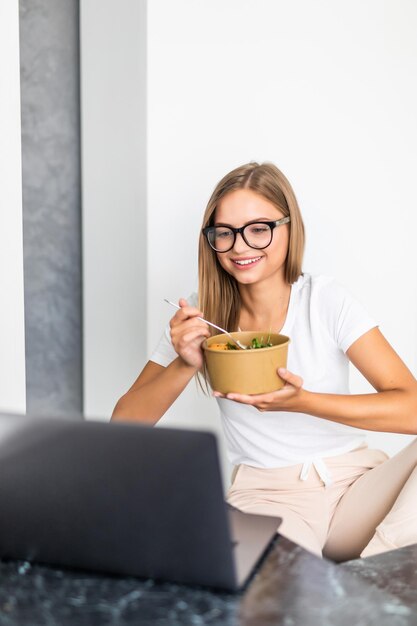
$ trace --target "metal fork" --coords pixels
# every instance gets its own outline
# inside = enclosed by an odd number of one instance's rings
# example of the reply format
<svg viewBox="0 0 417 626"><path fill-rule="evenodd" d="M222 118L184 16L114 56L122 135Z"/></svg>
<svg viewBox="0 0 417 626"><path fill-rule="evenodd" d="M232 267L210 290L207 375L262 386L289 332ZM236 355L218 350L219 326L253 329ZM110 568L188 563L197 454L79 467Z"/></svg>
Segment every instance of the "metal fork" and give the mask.
<svg viewBox="0 0 417 626"><path fill-rule="evenodd" d="M229 332L216 325L215 324L204 319L200 317L196 318L200 320L220 331L228 336L233 343L239 347L237 348L244 350L248 348L248 346L243 344L238 340L233 337ZM164 301L176 308L178 309L182 308L180 306L164 298Z"/></svg>

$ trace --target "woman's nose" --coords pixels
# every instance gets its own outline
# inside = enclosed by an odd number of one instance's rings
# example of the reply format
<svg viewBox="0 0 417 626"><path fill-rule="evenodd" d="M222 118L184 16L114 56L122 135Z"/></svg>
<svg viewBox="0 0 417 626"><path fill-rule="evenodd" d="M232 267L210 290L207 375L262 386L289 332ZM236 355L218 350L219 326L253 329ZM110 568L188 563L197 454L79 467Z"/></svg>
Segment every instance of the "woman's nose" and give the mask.
<svg viewBox="0 0 417 626"><path fill-rule="evenodd" d="M233 247L234 252L238 253L238 254L249 249L249 247L246 243L243 238L242 233L237 233Z"/></svg>

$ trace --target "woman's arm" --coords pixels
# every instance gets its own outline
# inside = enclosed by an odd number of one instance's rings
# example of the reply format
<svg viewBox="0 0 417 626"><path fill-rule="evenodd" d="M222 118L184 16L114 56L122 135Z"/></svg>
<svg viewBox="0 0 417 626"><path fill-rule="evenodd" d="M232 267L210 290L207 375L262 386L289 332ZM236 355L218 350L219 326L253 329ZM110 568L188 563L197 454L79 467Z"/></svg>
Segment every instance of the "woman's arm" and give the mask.
<svg viewBox="0 0 417 626"><path fill-rule="evenodd" d="M417 382L413 375L379 330L376 328L369 331L352 344L347 353L350 360L376 390L377 393L354 395L316 394L311 392L305 400L310 414L368 430L413 434L417 434Z"/></svg>
<svg viewBox="0 0 417 626"><path fill-rule="evenodd" d="M188 306L186 300L180 299L179 303L181 308L173 317L170 322L172 344L178 356L166 368L156 363L149 361L133 385L118 401L113 411L112 420L137 421L154 424L160 419L181 393L191 379L201 368L203 364L203 356L201 344L210 334L207 324L198 319L203 313L196 308Z"/></svg>
<svg viewBox="0 0 417 626"><path fill-rule="evenodd" d="M194 375L196 371L194 367L188 365L178 357L166 368L151 361L148 362L131 388L120 398L115 407L112 416L111 420L136 421L151 424L155 424L164 414L181 393Z"/></svg>
<svg viewBox="0 0 417 626"><path fill-rule="evenodd" d="M262 411L277 411L281 410L306 413L311 415L363 429L369 430L410 434L417 434L417 382L413 375L379 330L375 328L362 335L347 351L348 358L377 391L377 393L354 395L324 394L307 391L302 388L303 381L299 376L284 370L278 372L287 383L281 391L255 396L245 396L238 394L227 394L227 398L253 405Z"/></svg>

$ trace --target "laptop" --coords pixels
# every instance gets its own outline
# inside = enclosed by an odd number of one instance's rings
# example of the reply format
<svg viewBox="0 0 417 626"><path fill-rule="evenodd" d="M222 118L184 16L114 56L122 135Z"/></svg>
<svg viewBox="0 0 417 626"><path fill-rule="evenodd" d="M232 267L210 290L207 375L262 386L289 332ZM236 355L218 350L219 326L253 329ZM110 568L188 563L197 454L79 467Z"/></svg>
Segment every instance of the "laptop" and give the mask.
<svg viewBox="0 0 417 626"><path fill-rule="evenodd" d="M244 588L277 538L281 518L244 513L225 504L216 437L214 433L116 422L85 421L57 418L39 418L17 415L0 415L0 558L24 560L60 567L124 576L131 576L236 591Z"/></svg>

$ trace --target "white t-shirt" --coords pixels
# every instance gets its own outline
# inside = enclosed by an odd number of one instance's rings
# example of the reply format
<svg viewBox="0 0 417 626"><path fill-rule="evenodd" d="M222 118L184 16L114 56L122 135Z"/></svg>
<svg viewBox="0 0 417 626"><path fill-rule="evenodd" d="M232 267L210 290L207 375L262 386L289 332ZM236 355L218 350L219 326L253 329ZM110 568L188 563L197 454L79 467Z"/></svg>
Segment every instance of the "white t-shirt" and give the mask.
<svg viewBox="0 0 417 626"><path fill-rule="evenodd" d="M303 274L292 286L286 320L280 332L290 337L287 367L289 371L301 376L306 390L317 392L337 394L349 394L349 360L345 353L354 341L377 324L347 290L329 276ZM259 412L256 408L221 398L218 401L230 462L235 465L243 463L251 466L268 468L320 462L323 457L343 454L361 445L367 439L364 431L336 422L302 413L279 411ZM168 326L150 360L167 367L177 356L172 346Z"/></svg>

